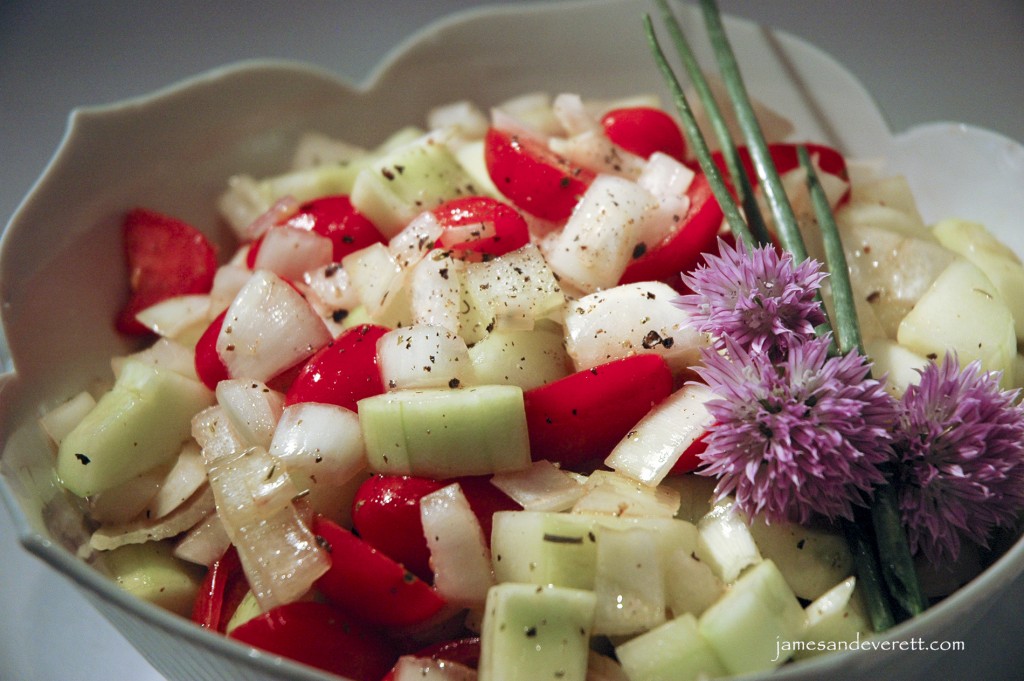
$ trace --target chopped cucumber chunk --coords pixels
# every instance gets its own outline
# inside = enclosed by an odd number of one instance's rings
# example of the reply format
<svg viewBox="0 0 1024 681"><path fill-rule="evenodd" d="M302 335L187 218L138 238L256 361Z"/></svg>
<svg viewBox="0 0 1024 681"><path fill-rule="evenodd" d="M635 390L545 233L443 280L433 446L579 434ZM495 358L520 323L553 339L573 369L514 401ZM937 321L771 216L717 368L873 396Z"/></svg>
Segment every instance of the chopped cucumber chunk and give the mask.
<svg viewBox="0 0 1024 681"><path fill-rule="evenodd" d="M491 588L488 593L481 636L481 654L478 673L480 681L581 681L586 680L590 638L595 606L595 595L589 591L561 587L511 583L504 583Z"/></svg>
<svg viewBox="0 0 1024 681"><path fill-rule="evenodd" d="M172 543L164 541L126 545L102 554L103 566L120 588L134 595L175 613L186 616L190 614L203 578L202 568L174 557Z"/></svg>
<svg viewBox="0 0 1024 681"><path fill-rule="evenodd" d="M374 472L446 478L467 475L477 475L524 469L531 465L522 390L516 386L489 385L455 389L404 390L366 398L358 402L360 423L363 430L369 467Z"/></svg>
<svg viewBox="0 0 1024 681"><path fill-rule="evenodd" d="M687 681L724 676L728 673L715 652L699 632L696 618L691 614L687 613L630 640L616 647L615 652L629 679L648 681Z"/></svg>

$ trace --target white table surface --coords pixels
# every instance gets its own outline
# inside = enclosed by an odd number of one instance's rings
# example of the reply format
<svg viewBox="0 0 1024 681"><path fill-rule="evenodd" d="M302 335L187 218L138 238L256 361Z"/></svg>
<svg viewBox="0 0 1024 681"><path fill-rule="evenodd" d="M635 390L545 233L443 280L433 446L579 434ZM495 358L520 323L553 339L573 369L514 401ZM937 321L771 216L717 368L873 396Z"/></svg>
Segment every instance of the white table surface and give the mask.
<svg viewBox="0 0 1024 681"><path fill-rule="evenodd" d="M280 57L317 63L358 83L395 44L431 20L461 9L498 3L482 0L312 0L231 2L106 0L68 4L62 0L4 0L0 7L0 220L7 221L59 142L69 110L76 105L104 103L150 91L206 69L243 58ZM895 132L931 120L958 120L982 126L1024 141L1024 3L1019 0L758 0L720 0L725 11L781 28L823 47L863 81ZM70 585L18 546L8 515L0 508L0 681L157 681L161 678ZM993 636L967 638L966 652L949 654L929 676L941 678L1006 679L1024 678L1024 635L1019 614L1024 608L1024 583L989 616L1002 624Z"/></svg>

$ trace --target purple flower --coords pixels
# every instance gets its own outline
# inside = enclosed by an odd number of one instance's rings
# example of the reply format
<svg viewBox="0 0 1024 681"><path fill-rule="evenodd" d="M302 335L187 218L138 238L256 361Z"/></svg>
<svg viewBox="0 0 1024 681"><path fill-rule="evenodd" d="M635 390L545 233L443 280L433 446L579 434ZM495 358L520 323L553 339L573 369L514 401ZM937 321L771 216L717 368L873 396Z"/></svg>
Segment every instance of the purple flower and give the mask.
<svg viewBox="0 0 1024 681"><path fill-rule="evenodd" d="M777 360L784 357L789 347L795 343L813 337L815 327L827 320L815 295L826 275L817 261L808 259L796 264L791 253L780 254L771 245L750 249L740 243L736 248L719 239L719 256L706 255L707 264L681 277L683 283L696 293L679 297L675 304L685 310L698 330L715 336L721 346L721 338L727 336L748 352L766 352Z"/></svg>
<svg viewBox="0 0 1024 681"><path fill-rule="evenodd" d="M1024 507L1024 408L1016 402L1018 391L1003 391L998 384L998 374L982 373L979 362L973 362L961 371L955 357L948 355L941 364L932 363L922 370L920 384L910 386L902 398L899 422L894 438L897 465L899 506L912 551L921 553L933 563L957 558L963 537L985 547L991 529L1012 524Z"/></svg>
<svg viewBox="0 0 1024 681"><path fill-rule="evenodd" d="M885 480L880 467L891 460L890 433L896 416L895 401L877 380L869 378L870 365L857 353L830 357L828 336L790 345L787 357L775 363L766 353L749 352L726 336L726 355L706 350L703 367L696 370L719 397L706 405L718 424L710 432L707 449L701 456L704 466L697 472L718 477L717 496L734 495L739 508L751 516L763 512L768 520L806 522L817 513L828 518L852 518L854 506L866 504L874 487Z"/></svg>

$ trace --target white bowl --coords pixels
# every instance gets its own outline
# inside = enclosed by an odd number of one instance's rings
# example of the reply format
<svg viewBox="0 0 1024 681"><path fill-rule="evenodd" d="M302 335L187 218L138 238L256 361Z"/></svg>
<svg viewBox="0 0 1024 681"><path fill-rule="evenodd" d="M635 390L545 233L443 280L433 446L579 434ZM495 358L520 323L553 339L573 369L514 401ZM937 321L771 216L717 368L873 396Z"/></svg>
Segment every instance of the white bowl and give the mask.
<svg viewBox="0 0 1024 681"><path fill-rule="evenodd" d="M651 7L637 0L618 2L562 3L470 13L427 29L391 55L364 89L353 88L324 71L293 63L253 62L225 67L139 99L74 112L63 143L3 235L0 271L3 322L16 372L0 376L0 439L3 443L1 489L23 546L69 578L158 671L170 679L324 679L325 675L249 649L132 598L76 558L73 550L85 536L81 517L55 482L51 454L35 423L39 414L108 373L110 356L128 349L110 325L125 284L119 239L119 217L128 206L141 205L181 216L226 245L228 236L215 217L213 202L232 173L264 175L283 170L299 133L311 129L372 145L403 124L419 121L430 106L468 97L485 106L526 91L576 91L586 96L607 97L663 90L640 31L639 14ZM1024 210L1024 149L1010 140L972 128L950 124L922 127L893 138L870 96L852 76L823 52L795 38L731 19L726 23L752 95L792 119L801 137L830 143L852 156L887 158L892 169L909 174L928 220L952 214L983 221L1022 254L1024 235L1012 227ZM1008 589L1021 587L1024 545L1019 543L980 577L935 608L887 633L882 640L960 641ZM923 678L940 655L860 652L833 655L784 668L772 678L811 679ZM691 37L705 62L711 64L696 13ZM949 166L968 169L953 175Z"/></svg>

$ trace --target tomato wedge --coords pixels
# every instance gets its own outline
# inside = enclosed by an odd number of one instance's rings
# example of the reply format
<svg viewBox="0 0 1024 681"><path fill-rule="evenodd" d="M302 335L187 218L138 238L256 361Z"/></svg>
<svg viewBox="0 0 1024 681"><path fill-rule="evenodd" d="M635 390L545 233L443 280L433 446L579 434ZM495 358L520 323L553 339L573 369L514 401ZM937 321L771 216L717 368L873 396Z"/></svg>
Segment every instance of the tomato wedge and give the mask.
<svg viewBox="0 0 1024 681"><path fill-rule="evenodd" d="M444 230L435 247L449 250L462 259L478 261L490 259L518 249L529 242L530 236L526 221L516 209L509 205L487 196L469 196L448 201L432 211Z"/></svg>
<svg viewBox="0 0 1024 681"><path fill-rule="evenodd" d="M356 412L358 401L363 398L383 393L384 389L377 363L376 343L379 338L389 330L385 327L369 324L364 324L346 330L326 346L313 355L302 367L287 391L285 401L286 405L302 402L318 402L338 405Z"/></svg>
<svg viewBox="0 0 1024 681"><path fill-rule="evenodd" d="M686 193L690 201L689 208L676 230L656 245L635 252L635 258L630 262L619 280L620 284L648 281L668 281L674 285L680 272L689 272L701 262L704 253L714 250L723 218L722 210L711 189L709 181L703 173L697 172Z"/></svg>
<svg viewBox="0 0 1024 681"><path fill-rule="evenodd" d="M229 372L228 368L216 349L216 343L226 317L227 309L214 319L200 337L196 344L194 351L194 364L198 377L209 390L215 390L218 383L229 378Z"/></svg>
<svg viewBox="0 0 1024 681"><path fill-rule="evenodd" d="M372 476L362 483L354 498L352 514L354 528L361 538L402 565L425 581L431 581L434 575L429 563L430 555L423 529L420 512L420 500L425 496L454 482L458 482L480 524L485 537L489 539L493 513L504 510L519 510L520 506L490 482L490 476L469 476L441 481L423 477L378 474Z"/></svg>
<svg viewBox="0 0 1024 681"><path fill-rule="evenodd" d="M181 295L202 294L210 291L217 268L216 249L200 231L180 220L151 210L137 208L128 212L123 222L123 244L129 275L130 297L117 316L115 326L120 333L128 335L148 335L151 331L136 320L135 315L142 310L166 299Z"/></svg>
<svg viewBox="0 0 1024 681"><path fill-rule="evenodd" d="M641 354L618 359L593 368L580 371L548 384L526 391L524 397L531 450L534 459L548 459L570 467L607 456L615 446L652 407L672 393L673 381L671 371L663 358L654 354Z"/></svg>
<svg viewBox="0 0 1024 681"><path fill-rule="evenodd" d="M615 144L632 153L647 159L655 152L662 152L681 162L685 161L686 151L686 143L680 127L670 115L661 109L650 107L626 107L608 111L602 117L601 122L606 136Z"/></svg>
<svg viewBox="0 0 1024 681"><path fill-rule="evenodd" d="M310 601L299 601L275 608L235 628L228 636L244 643L355 681L379 681L394 665L400 655L383 635L333 605Z"/></svg>
<svg viewBox="0 0 1024 681"><path fill-rule="evenodd" d="M198 592L191 619L202 627L223 633L234 612L243 599L249 588L239 557L234 546L230 546L223 556L211 565Z"/></svg>
<svg viewBox="0 0 1024 681"><path fill-rule="evenodd" d="M331 568L316 581L316 587L333 603L356 618L375 625L390 626L403 626L421 623L436 614L445 604L444 599L428 584L369 543L334 522L318 516L313 521L313 532L331 556Z"/></svg>
<svg viewBox="0 0 1024 681"><path fill-rule="evenodd" d="M510 134L492 127L486 133L484 150L486 167L492 180L505 197L521 210L542 219L559 222L568 218L579 199L596 175L593 171L570 163L550 150L541 142L535 139Z"/></svg>
<svg viewBox="0 0 1024 681"><path fill-rule="evenodd" d="M347 195L330 195L311 200L300 205L296 213L279 224L285 226L314 232L331 240L333 262L339 262L347 255L375 243L386 243L386 240L373 223L355 209ZM258 251L262 241L262 236L252 243L246 255L246 264L250 269L254 268Z"/></svg>
<svg viewBox="0 0 1024 681"><path fill-rule="evenodd" d="M467 637L441 642L427 647L411 654L411 657L457 663L473 669L477 668L479 664L480 648L480 637ZM396 681L396 668L392 668L380 681Z"/></svg>

